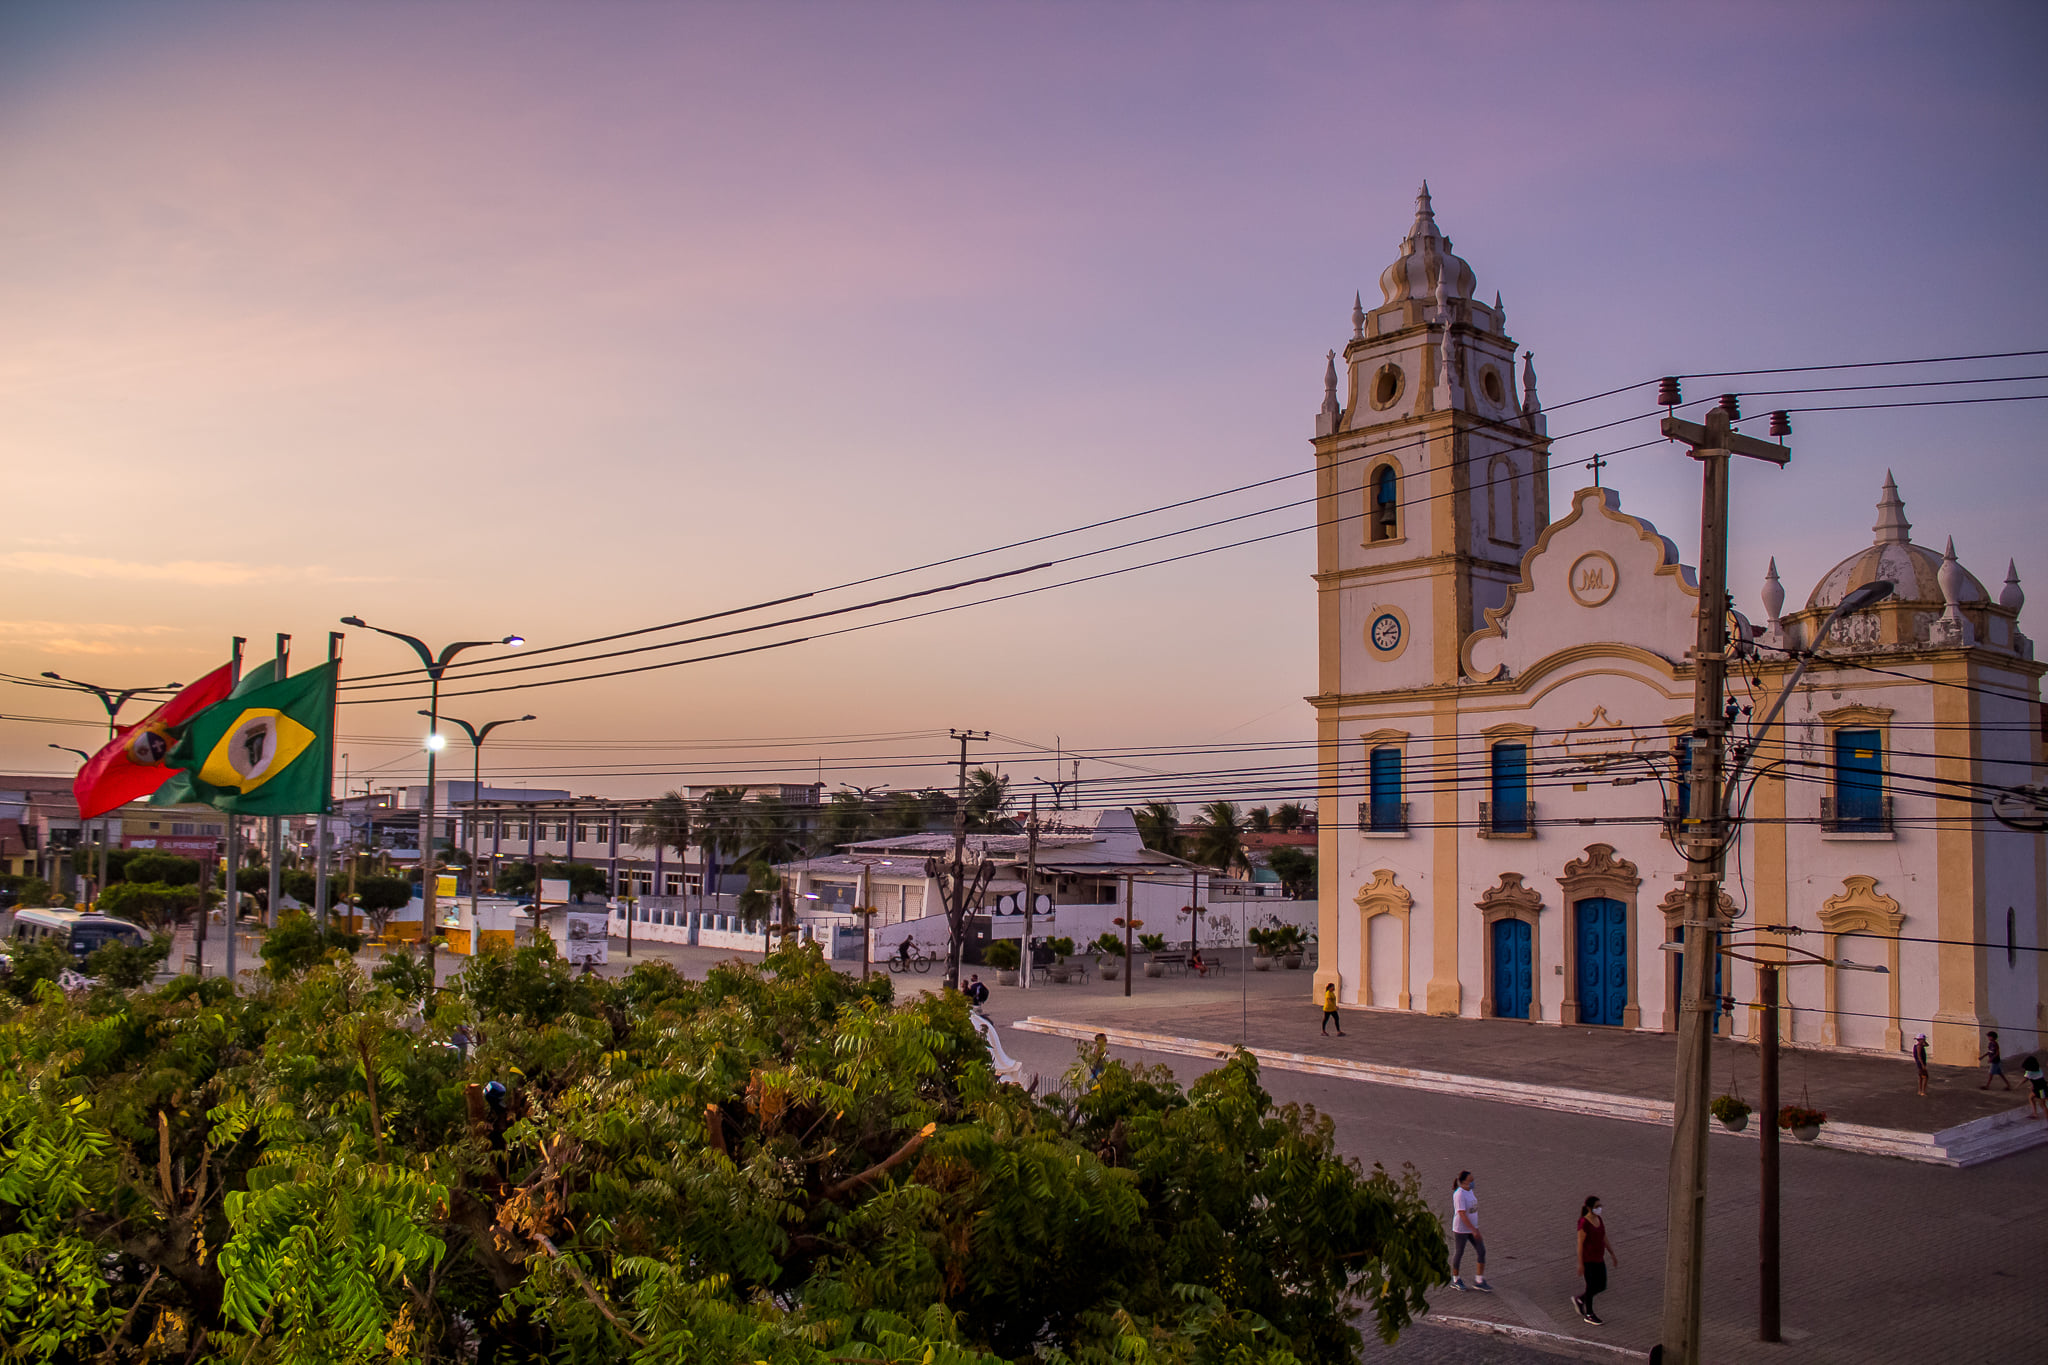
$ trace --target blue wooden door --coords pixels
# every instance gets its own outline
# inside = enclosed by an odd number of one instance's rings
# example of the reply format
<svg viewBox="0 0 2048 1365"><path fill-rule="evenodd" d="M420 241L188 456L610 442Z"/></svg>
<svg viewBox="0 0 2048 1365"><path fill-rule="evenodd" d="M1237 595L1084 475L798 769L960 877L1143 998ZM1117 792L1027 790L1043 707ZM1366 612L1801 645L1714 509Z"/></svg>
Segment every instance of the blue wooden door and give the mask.
<svg viewBox="0 0 2048 1365"><path fill-rule="evenodd" d="M1494 983L1494 1012L1497 1017L1526 1019L1530 1017L1533 981L1530 928L1526 921L1514 919L1499 919L1492 925L1492 944Z"/></svg>
<svg viewBox="0 0 2048 1365"><path fill-rule="evenodd" d="M1588 898L1575 903L1576 983L1580 1022L1620 1027L1628 997L1626 907L1619 901L1607 898Z"/></svg>

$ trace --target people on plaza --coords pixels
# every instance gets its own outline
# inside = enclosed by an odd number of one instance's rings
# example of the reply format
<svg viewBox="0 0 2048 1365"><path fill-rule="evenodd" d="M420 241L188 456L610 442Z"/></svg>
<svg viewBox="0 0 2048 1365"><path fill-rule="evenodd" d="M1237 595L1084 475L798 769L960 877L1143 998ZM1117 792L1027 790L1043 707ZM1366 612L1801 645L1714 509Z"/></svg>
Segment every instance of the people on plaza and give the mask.
<svg viewBox="0 0 2048 1365"><path fill-rule="evenodd" d="M1200 976L1206 977L1209 971L1209 966L1204 959L1198 946L1197 947L1192 951L1189 963L1190 969Z"/></svg>
<svg viewBox="0 0 2048 1365"><path fill-rule="evenodd" d="M1987 1031L1987 1046L1979 1058L1988 1064L1987 1079L1980 1088L1988 1090L1991 1080L1996 1077L2007 1090L2011 1089L2010 1081L2003 1069L2002 1054L1997 1031Z"/></svg>
<svg viewBox="0 0 2048 1365"><path fill-rule="evenodd" d="M2037 1056L2030 1055L2022 1061L2022 1069L2028 1092L2030 1118L2048 1118L2048 1076L2044 1076L2041 1062Z"/></svg>
<svg viewBox="0 0 2048 1365"><path fill-rule="evenodd" d="M1601 1204L1598 1195L1589 1195L1583 1203L1576 1230L1578 1256L1584 1282L1583 1292L1572 1297L1573 1306L1587 1323L1601 1326L1602 1320L1594 1310L1594 1297L1607 1287L1607 1263L1610 1259L1618 1269L1618 1256L1607 1238L1601 1213Z"/></svg>
<svg viewBox="0 0 2048 1365"><path fill-rule="evenodd" d="M1322 1001L1322 1034L1327 1037L1331 1025L1335 1023L1338 1036L1344 1036L1338 1012L1337 987L1333 981L1325 985Z"/></svg>
<svg viewBox="0 0 2048 1365"><path fill-rule="evenodd" d="M1916 1067L1918 1084L1918 1094L1923 1097L1927 1095L1929 1075L1928 1066L1929 1048L1927 1036L1923 1033L1917 1035L1911 1054Z"/></svg>
<svg viewBox="0 0 2048 1365"><path fill-rule="evenodd" d="M979 1008L985 1005L990 993L985 983L980 982L978 974L972 974L965 993L975 1007Z"/></svg>
<svg viewBox="0 0 2048 1365"><path fill-rule="evenodd" d="M1486 1249L1477 1222L1477 1201L1472 1173L1461 1170L1454 1184L1452 1228L1454 1243L1451 1288L1462 1292L1468 1288L1461 1275L1462 1258L1469 1243L1475 1253L1476 1276L1469 1288L1482 1292L1492 1293L1492 1288L1485 1278Z"/></svg>

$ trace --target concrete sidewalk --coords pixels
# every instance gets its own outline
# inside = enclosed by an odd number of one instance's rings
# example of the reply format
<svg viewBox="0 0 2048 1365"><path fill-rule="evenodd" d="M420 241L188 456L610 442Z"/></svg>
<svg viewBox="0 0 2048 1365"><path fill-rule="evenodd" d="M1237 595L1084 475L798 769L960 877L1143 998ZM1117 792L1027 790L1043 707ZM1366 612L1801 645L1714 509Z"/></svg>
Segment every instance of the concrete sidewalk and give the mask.
<svg viewBox="0 0 2048 1365"><path fill-rule="evenodd" d="M1310 1001L1307 973L1273 973L1205 980L1140 978L1127 998L1120 982L998 990L989 1003L991 1016L1016 1028L1084 1039L1101 1030L1122 1046L1207 1057L1244 1043L1267 1065L1347 1079L1649 1123L1669 1123L1677 1040L1666 1034L1345 1008L1345 1036L1319 1034L1320 1010ZM1817 1144L1947 1165L1971 1165L2048 1140L2048 1122L2027 1119L2023 1091L1982 1090L1980 1071L1932 1067L1928 1097L1917 1096L1911 1060L1790 1047L1780 1052L1782 1102L1806 1104L1829 1114ZM1755 1106L1760 1093L1757 1047L1719 1038L1713 1042L1714 1093L1735 1092ZM1765 1117L1753 1113L1744 1136L1754 1137Z"/></svg>

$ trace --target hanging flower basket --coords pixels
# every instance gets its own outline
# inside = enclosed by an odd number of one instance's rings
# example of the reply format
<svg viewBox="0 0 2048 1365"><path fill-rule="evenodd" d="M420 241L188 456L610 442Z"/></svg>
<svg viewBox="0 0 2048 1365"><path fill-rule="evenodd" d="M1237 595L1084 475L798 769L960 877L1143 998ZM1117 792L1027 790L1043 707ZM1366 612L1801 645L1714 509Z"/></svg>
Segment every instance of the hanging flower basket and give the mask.
<svg viewBox="0 0 2048 1365"><path fill-rule="evenodd" d="M1827 1117L1824 1111L1796 1105L1786 1105L1781 1108L1779 1116L1780 1127L1791 1131L1794 1137L1803 1142L1811 1142L1816 1138Z"/></svg>
<svg viewBox="0 0 2048 1365"><path fill-rule="evenodd" d="M1732 1133L1745 1130L1752 1108L1737 1095L1723 1094L1715 1098L1710 1105L1710 1114Z"/></svg>

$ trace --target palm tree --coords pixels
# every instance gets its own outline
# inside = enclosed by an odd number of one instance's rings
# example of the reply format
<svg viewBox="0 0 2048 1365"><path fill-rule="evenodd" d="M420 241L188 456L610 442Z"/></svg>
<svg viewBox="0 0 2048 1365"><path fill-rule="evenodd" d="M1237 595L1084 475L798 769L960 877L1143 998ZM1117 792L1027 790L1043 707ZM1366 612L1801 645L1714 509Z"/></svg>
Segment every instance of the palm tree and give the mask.
<svg viewBox="0 0 2048 1365"><path fill-rule="evenodd" d="M1148 849L1176 857L1181 856L1184 842L1179 832L1179 818L1177 809L1173 804L1154 799L1132 813L1144 844Z"/></svg>
<svg viewBox="0 0 2048 1365"><path fill-rule="evenodd" d="M777 798L763 796L748 803L745 822L743 861L750 864L760 863L772 866L795 861L808 855L808 840L795 814Z"/></svg>
<svg viewBox="0 0 2048 1365"><path fill-rule="evenodd" d="M745 816L746 793L744 787L721 787L711 789L703 800L698 819L698 839L707 856L703 889L713 895L717 895L717 877L721 858L738 854L744 844L746 827Z"/></svg>
<svg viewBox="0 0 2048 1365"><path fill-rule="evenodd" d="M1234 803L1225 800L1205 804L1195 838L1195 856L1198 861L1216 868L1227 875L1233 867L1248 866L1244 846L1245 827Z"/></svg>
<svg viewBox="0 0 2048 1365"><path fill-rule="evenodd" d="M686 863L694 832L690 805L685 793L671 790L656 799L641 830L642 838L653 847L671 849L677 854L679 860Z"/></svg>
<svg viewBox="0 0 2048 1365"><path fill-rule="evenodd" d="M1305 818L1304 807L1297 803L1290 802L1281 804L1273 814L1273 827L1282 832L1292 832L1301 828Z"/></svg>
<svg viewBox="0 0 2048 1365"><path fill-rule="evenodd" d="M888 836L903 836L924 833L927 825L927 805L920 793L898 792L889 801L883 825Z"/></svg>
<svg viewBox="0 0 2048 1365"><path fill-rule="evenodd" d="M965 829L974 832L1002 832L1011 829L1011 823L1002 815L1010 800L1008 792L1010 778L999 776L987 768L978 768L969 775L966 786Z"/></svg>
<svg viewBox="0 0 2048 1365"><path fill-rule="evenodd" d="M858 792L839 792L832 795L824 814L821 842L825 848L837 848L860 842L868 837L875 823L875 811Z"/></svg>
<svg viewBox="0 0 2048 1365"><path fill-rule="evenodd" d="M1267 807L1261 806L1252 809L1248 815L1250 829L1255 832L1269 832L1273 827L1273 819L1271 811Z"/></svg>

